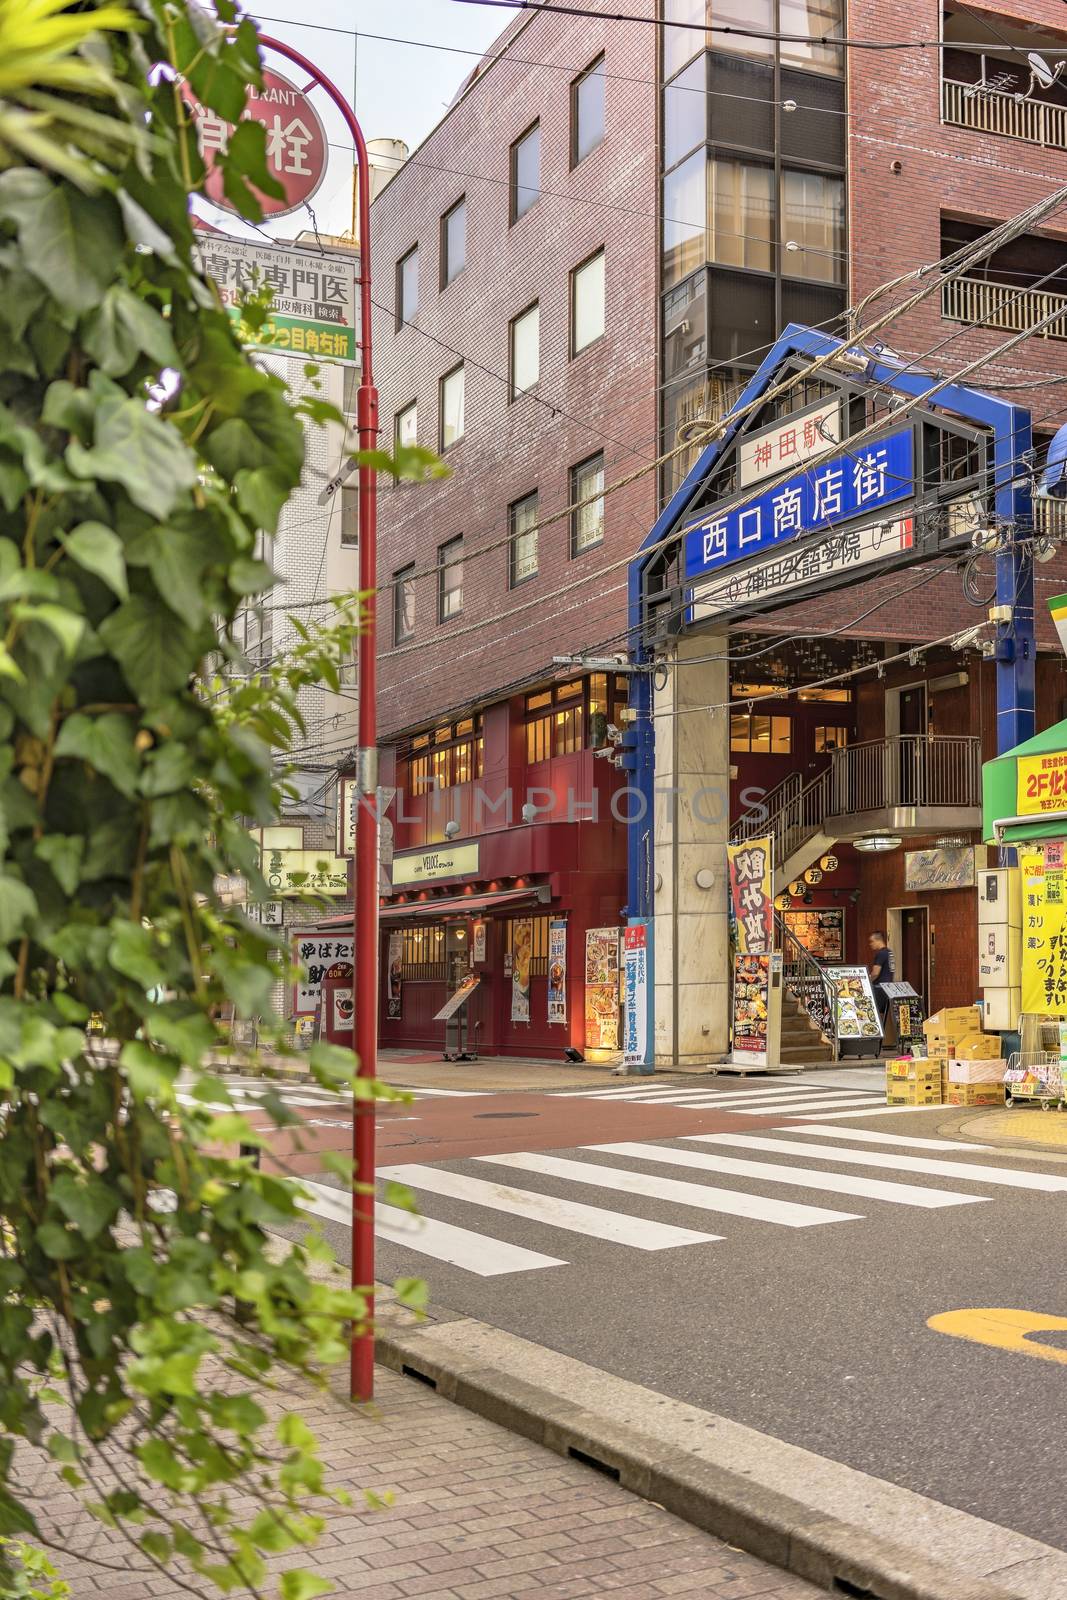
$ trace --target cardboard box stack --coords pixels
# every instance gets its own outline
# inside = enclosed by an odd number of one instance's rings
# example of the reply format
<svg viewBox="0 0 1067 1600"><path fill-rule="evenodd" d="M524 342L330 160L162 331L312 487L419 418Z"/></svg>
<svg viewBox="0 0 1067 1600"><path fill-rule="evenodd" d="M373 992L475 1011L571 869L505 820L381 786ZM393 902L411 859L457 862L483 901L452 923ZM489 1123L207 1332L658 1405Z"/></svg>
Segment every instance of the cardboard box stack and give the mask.
<svg viewBox="0 0 1067 1600"><path fill-rule="evenodd" d="M1004 1074L1007 1063L1000 1057L1000 1037L975 1030L957 1041L955 1050L948 1060L948 1080L947 1103L959 1106L972 1106L1002 1104L1004 1100Z"/></svg>
<svg viewBox="0 0 1067 1600"><path fill-rule="evenodd" d="M928 1057L947 1060L955 1056L957 1043L966 1036L981 1033L981 1011L979 1005L945 1008L929 1017L923 1025Z"/></svg>
<svg viewBox="0 0 1067 1600"><path fill-rule="evenodd" d="M942 1104L941 1061L909 1057L888 1058L886 1065L886 1100L888 1105L911 1105L918 1106Z"/></svg>

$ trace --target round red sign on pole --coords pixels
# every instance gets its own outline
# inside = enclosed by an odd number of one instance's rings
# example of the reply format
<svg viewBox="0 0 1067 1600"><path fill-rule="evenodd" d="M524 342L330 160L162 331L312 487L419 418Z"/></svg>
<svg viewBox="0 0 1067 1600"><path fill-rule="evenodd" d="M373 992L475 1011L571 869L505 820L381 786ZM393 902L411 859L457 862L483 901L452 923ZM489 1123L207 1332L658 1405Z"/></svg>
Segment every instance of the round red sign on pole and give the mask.
<svg viewBox="0 0 1067 1600"><path fill-rule="evenodd" d="M279 74L265 68L263 89L249 91L243 119L258 121L266 128L266 155L268 171L285 187L285 198L269 197L253 187L266 218L291 214L314 196L325 176L330 151L323 122L306 94ZM224 195L222 171L217 165L218 156L226 150L234 126L200 103L188 82L182 84L182 96L192 110L200 152L208 171L204 197L222 209L240 215L237 207Z"/></svg>

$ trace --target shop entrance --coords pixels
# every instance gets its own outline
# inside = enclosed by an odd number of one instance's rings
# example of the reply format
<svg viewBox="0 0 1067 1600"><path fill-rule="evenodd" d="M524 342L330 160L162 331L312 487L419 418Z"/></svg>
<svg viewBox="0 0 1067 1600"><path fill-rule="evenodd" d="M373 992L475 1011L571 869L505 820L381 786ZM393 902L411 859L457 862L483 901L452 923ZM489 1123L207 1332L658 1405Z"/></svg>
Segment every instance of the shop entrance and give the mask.
<svg viewBox="0 0 1067 1600"><path fill-rule="evenodd" d="M896 958L896 975L898 980L910 983L922 1000L924 1013L929 1014L930 998L929 919L927 906L908 906L887 911L889 924L888 937Z"/></svg>

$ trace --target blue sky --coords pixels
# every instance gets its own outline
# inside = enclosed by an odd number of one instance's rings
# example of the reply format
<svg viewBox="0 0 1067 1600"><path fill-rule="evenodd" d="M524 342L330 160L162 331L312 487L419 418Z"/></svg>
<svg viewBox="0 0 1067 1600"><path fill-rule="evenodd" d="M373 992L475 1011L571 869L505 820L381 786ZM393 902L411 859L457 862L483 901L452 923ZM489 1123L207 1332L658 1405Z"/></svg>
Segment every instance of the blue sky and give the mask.
<svg viewBox="0 0 1067 1600"><path fill-rule="evenodd" d="M263 0L263 6L249 4L264 33L274 34L316 62L345 93L354 94L356 112L366 138L401 137L413 149L436 124L478 57L511 19L511 11L441 0L298 0ZM320 94L314 98L333 142L331 169L314 203L322 231L341 232L351 225L351 167L344 127ZM294 215L269 230L290 238L303 223ZM421 41L426 45L451 47L451 51L392 42L366 35ZM274 56L273 61L286 76L294 75ZM298 15L301 22L277 20Z"/></svg>

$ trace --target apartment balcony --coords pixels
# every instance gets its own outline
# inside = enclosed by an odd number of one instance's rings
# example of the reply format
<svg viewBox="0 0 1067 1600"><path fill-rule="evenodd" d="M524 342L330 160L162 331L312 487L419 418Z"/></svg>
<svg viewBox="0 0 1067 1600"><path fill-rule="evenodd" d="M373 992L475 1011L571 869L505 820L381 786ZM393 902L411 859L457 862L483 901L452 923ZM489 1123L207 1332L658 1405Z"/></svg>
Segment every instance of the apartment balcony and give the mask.
<svg viewBox="0 0 1067 1600"><path fill-rule="evenodd" d="M1022 332L1033 327L1040 337L1067 341L1067 294L1017 288L988 280L963 277L946 281L942 287L942 314L945 319L989 328Z"/></svg>
<svg viewBox="0 0 1067 1600"><path fill-rule="evenodd" d="M1037 99L1027 99L1015 92L1007 92L947 78L942 79L942 119L944 123L970 128L976 131L1018 139L1035 145L1063 150L1067 149L1067 106Z"/></svg>

